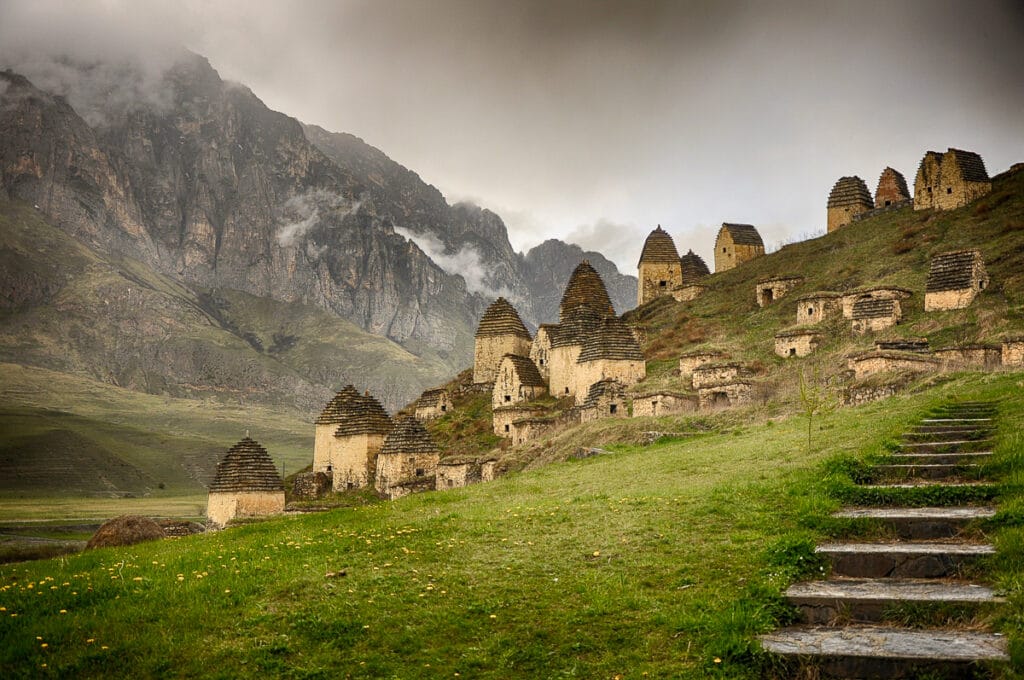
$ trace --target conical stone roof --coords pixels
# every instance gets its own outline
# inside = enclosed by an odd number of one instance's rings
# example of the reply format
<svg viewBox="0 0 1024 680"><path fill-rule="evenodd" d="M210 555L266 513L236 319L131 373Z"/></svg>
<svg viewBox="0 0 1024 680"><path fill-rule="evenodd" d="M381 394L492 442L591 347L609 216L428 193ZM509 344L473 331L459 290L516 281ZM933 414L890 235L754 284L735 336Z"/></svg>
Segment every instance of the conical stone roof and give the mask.
<svg viewBox="0 0 1024 680"><path fill-rule="evenodd" d="M577 363L601 360L620 360L643 361L644 357L634 335L626 323L615 317L611 317L604 320L602 324L585 339Z"/></svg>
<svg viewBox="0 0 1024 680"><path fill-rule="evenodd" d="M574 270L568 282L560 304L560 322L565 323L574 311L581 307L588 307L594 310L602 316L614 316L615 312L602 279L598 273L587 260L583 260Z"/></svg>
<svg viewBox="0 0 1024 680"><path fill-rule="evenodd" d="M606 378L589 386L587 396L583 404L583 408L596 408L601 397L606 396L613 398L622 398L625 393L625 385L614 379Z"/></svg>
<svg viewBox="0 0 1024 680"><path fill-rule="evenodd" d="M892 204L910 199L908 186L904 176L892 167L886 167L880 175L875 194L875 207L884 207L886 199Z"/></svg>
<svg viewBox="0 0 1024 680"><path fill-rule="evenodd" d="M528 340L533 340L514 307L504 297L498 297L487 309L480 320L476 334L476 338L509 335L522 337Z"/></svg>
<svg viewBox="0 0 1024 680"><path fill-rule="evenodd" d="M403 417L397 421L393 430L385 439L379 455L398 454L440 454L440 450L421 423L413 417Z"/></svg>
<svg viewBox="0 0 1024 680"><path fill-rule="evenodd" d="M703 259L690 249L685 255L680 258L683 285L688 285L696 282L705 277L710 275L710 271Z"/></svg>
<svg viewBox="0 0 1024 680"><path fill-rule="evenodd" d="M606 316L590 306L583 305L572 309L564 319L562 323L549 329L550 344L552 348L562 347L572 345L582 345L587 337L597 328L601 325Z"/></svg>
<svg viewBox="0 0 1024 680"><path fill-rule="evenodd" d="M827 207L831 208L855 205L863 205L869 208L873 207L874 203L866 185L862 179L856 176L841 177L833 187L828 199Z"/></svg>
<svg viewBox="0 0 1024 680"><path fill-rule="evenodd" d="M393 428L393 423L387 412L377 399L368 394L358 395L355 399L343 402L341 413L342 417L334 433L336 437L370 434L388 434Z"/></svg>
<svg viewBox="0 0 1024 680"><path fill-rule="evenodd" d="M348 407L346 405L360 398L359 392L351 385L347 385L332 398L328 403L315 422L318 424L337 424L341 423Z"/></svg>
<svg viewBox="0 0 1024 680"><path fill-rule="evenodd" d="M645 241L640 258L639 264L650 263L674 263L679 260L679 256L671 236L658 225L657 228L650 233Z"/></svg>
<svg viewBox="0 0 1024 680"><path fill-rule="evenodd" d="M257 442L247 436L229 450L218 464L214 478L209 487L209 492L284 491L283 483L274 463L266 450Z"/></svg>

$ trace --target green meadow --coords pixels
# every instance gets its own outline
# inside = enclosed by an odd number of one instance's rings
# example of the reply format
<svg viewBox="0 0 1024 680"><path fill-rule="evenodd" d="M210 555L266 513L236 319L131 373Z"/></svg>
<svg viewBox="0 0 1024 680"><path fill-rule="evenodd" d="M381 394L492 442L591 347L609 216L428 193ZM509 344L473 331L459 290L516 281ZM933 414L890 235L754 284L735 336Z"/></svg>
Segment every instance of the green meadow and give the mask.
<svg viewBox="0 0 1024 680"><path fill-rule="evenodd" d="M1017 430L1024 412L1024 374L968 374L915 393L814 418L809 450L806 419L795 416L726 428L646 446L613 445L607 454L510 474L491 483L324 512L244 524L221 532L0 567L0 665L6 677L90 677L617 678L760 678L782 672L759 652L753 636L792 619L780 593L791 581L825 573L813 553L814 541L849 531L827 517L852 486L859 460L883 453L899 433L930 409L955 399L999 399L1001 412L993 473L1002 512L975 532L995 540L1001 551L977 576L1004 589L1010 602L975 621L1010 635L1014 664L1003 677L1019 677L1024 600L1024 503L1020 491L1024 438ZM943 626L943 613L901 613L905 620ZM856 531L871 536L881 530L866 524Z"/></svg>

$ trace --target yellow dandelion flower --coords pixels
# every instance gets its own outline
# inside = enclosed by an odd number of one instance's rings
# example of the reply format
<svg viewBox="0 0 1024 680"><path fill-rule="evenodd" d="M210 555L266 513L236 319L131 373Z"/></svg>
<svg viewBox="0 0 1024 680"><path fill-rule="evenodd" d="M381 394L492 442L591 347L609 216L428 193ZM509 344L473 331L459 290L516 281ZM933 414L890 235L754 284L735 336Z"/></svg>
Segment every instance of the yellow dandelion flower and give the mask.
<svg viewBox="0 0 1024 680"><path fill-rule="evenodd" d="M715 664L719 664L722 662L721 658L717 657L715 657L713 661L714 661Z"/></svg>
<svg viewBox="0 0 1024 680"><path fill-rule="evenodd" d="M66 614L67 612L67 610L66 609L62 609L58 611L60 612L58 613L62 614Z"/></svg>
<svg viewBox="0 0 1024 680"><path fill-rule="evenodd" d="M108 646L104 645L102 647L101 645L101 650L108 650L109 648Z"/></svg>
<svg viewBox="0 0 1024 680"><path fill-rule="evenodd" d="M95 640L94 638L90 638L86 640L86 641L87 644L91 644L95 642Z"/></svg>
<svg viewBox="0 0 1024 680"><path fill-rule="evenodd" d="M48 643L43 642L40 646L42 648L46 648L48 647Z"/></svg>
<svg viewBox="0 0 1024 680"><path fill-rule="evenodd" d="M495 614L491 614L489 618L492 619L496 619L497 617L497 615Z"/></svg>

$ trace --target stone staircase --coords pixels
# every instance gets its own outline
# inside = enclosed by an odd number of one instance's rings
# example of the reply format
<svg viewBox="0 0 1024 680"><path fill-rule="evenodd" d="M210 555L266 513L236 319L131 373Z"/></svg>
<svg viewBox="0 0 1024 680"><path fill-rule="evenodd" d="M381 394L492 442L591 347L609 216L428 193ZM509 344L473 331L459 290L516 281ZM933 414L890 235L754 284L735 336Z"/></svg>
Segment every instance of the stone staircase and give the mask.
<svg viewBox="0 0 1024 680"><path fill-rule="evenodd" d="M991 506L968 505L949 507L849 507L833 515L851 522L870 520L896 539L867 542L837 542L818 545L816 551L832 565L829 580L793 584L785 595L799 612L803 624L760 636L761 648L787 661L800 678L987 678L993 666L1008 659L1006 639L996 634L978 629L975 617L999 606L1004 600L989 587L975 582L981 571L977 563L996 552L992 544L970 539L969 526L996 514ZM989 484L981 478L982 465L988 460L997 407L988 402L959 402L937 410L904 435L898 451L872 469L873 483L862 486L882 493L924 486L981 487ZM923 624L946 625L951 621L968 621L971 627L919 627ZM918 626L905 628L898 623L912 619Z"/></svg>

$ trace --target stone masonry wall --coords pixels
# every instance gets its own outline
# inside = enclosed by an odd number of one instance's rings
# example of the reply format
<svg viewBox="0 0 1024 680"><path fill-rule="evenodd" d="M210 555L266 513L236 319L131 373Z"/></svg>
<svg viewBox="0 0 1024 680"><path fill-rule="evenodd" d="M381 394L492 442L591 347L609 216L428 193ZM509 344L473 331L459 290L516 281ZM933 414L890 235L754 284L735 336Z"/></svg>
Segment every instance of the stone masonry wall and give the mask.
<svg viewBox="0 0 1024 680"><path fill-rule="evenodd" d="M704 365L720 362L729 357L724 352L708 351L709 352L691 353L679 358L679 372L681 376L687 376L692 375L693 371L697 368Z"/></svg>
<svg viewBox="0 0 1024 680"><path fill-rule="evenodd" d="M797 301L797 314L796 319L798 325L811 325L819 323L823 321L829 316L837 312L841 305L840 299L831 297L822 297L818 298L803 298Z"/></svg>
<svg viewBox="0 0 1024 680"><path fill-rule="evenodd" d="M396 483L419 478L434 478L439 460L439 455L434 453L401 452L377 456L375 487L382 494L389 495L389 491Z"/></svg>
<svg viewBox="0 0 1024 680"><path fill-rule="evenodd" d="M671 295L672 291L682 285L682 278L681 265L678 261L673 263L651 262L640 263L638 271L638 306L643 304L657 297Z"/></svg>
<svg viewBox="0 0 1024 680"><path fill-rule="evenodd" d="M730 383L700 388L698 392L699 406L701 410L712 410L740 405L751 402L752 396L752 389L750 384L746 382L734 382Z"/></svg>
<svg viewBox="0 0 1024 680"><path fill-rule="evenodd" d="M633 409L632 413L633 417L652 417L678 414L695 411L698 405L696 396L669 394L653 394L647 395L635 396L632 401Z"/></svg>
<svg viewBox="0 0 1024 680"><path fill-rule="evenodd" d="M634 385L646 376L646 365L645 361L627 360L599 360L577 364L575 395L577 405L582 405L586 399L590 386L604 379L609 378L617 380L627 386Z"/></svg>
<svg viewBox="0 0 1024 680"><path fill-rule="evenodd" d="M553 347L550 352L550 377L549 390L552 395L558 398L575 394L574 390L576 386L576 362L582 349L582 345L564 345L557 347Z"/></svg>
<svg viewBox="0 0 1024 680"><path fill-rule="evenodd" d="M1010 367L1020 367L1024 366L1024 337L1017 339L1008 339L1003 341L1001 347L1001 362L1003 366Z"/></svg>
<svg viewBox="0 0 1024 680"><path fill-rule="evenodd" d="M877 373L886 372L908 371L913 372L926 372L938 369L938 361L921 358L889 356L872 353L858 357L854 357L849 360L848 367L853 371L857 380Z"/></svg>
<svg viewBox="0 0 1024 680"><path fill-rule="evenodd" d="M542 377L550 384L550 365L551 341L550 334L546 328L541 327L534 338L530 348L529 357L537 367Z"/></svg>
<svg viewBox="0 0 1024 680"><path fill-rule="evenodd" d="M272 515L284 512L285 504L285 495L283 490L277 491L242 492L215 492L209 494L207 510L207 516L212 523L222 527L228 523L231 519Z"/></svg>
<svg viewBox="0 0 1024 680"><path fill-rule="evenodd" d="M384 434L359 434L341 437L335 437L331 452L333 485L335 491L364 487L371 481L376 465L377 455L383 445Z"/></svg>
<svg viewBox="0 0 1024 680"><path fill-rule="evenodd" d="M713 364L699 367L694 369L692 373L692 385L694 389L700 389L705 387L728 383L733 381L739 376L739 366L736 364Z"/></svg>
<svg viewBox="0 0 1024 680"><path fill-rule="evenodd" d="M702 284L691 284L674 289L671 293L672 297L678 302L688 302L696 299L707 290L707 286Z"/></svg>
<svg viewBox="0 0 1024 680"><path fill-rule="evenodd" d="M812 354L817 348L821 340L820 334L814 333L806 333L808 334L779 336L775 336L775 354L781 357L803 357Z"/></svg>
<svg viewBox="0 0 1024 680"><path fill-rule="evenodd" d="M493 382L502 357L506 354L512 354L520 356L529 356L531 347L531 340L518 336L509 334L509 335L478 337L475 342L473 383L488 383Z"/></svg>

